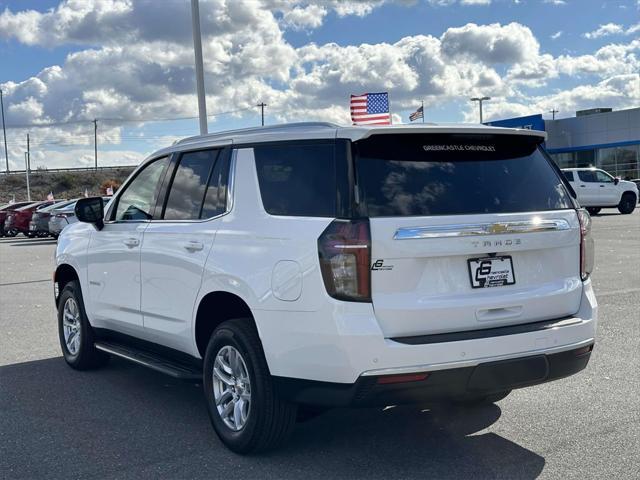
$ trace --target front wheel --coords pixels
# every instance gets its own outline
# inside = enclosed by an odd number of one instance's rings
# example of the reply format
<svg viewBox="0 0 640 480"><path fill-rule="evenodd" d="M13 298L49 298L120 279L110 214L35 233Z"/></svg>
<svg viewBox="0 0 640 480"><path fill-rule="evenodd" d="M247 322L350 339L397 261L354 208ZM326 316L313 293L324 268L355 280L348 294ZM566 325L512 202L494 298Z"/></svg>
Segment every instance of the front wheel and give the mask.
<svg viewBox="0 0 640 480"><path fill-rule="evenodd" d="M631 214L634 210L636 206L637 199L634 193L630 192L624 193L618 206L619 212L623 214Z"/></svg>
<svg viewBox="0 0 640 480"><path fill-rule="evenodd" d="M95 349L93 331L85 313L81 291L78 282L72 281L65 285L58 302L58 326L59 340L64 358L68 365L77 370L86 370L100 367L107 363L110 355Z"/></svg>
<svg viewBox="0 0 640 480"><path fill-rule="evenodd" d="M274 389L259 337L251 319L227 320L215 330L209 342L205 356L203 386L209 414L214 429L221 440L232 451L242 454L272 449L280 445L287 439L295 424L297 407L280 399Z"/></svg>
<svg viewBox="0 0 640 480"><path fill-rule="evenodd" d="M596 215L601 211L601 207L586 207L587 212L592 216Z"/></svg>

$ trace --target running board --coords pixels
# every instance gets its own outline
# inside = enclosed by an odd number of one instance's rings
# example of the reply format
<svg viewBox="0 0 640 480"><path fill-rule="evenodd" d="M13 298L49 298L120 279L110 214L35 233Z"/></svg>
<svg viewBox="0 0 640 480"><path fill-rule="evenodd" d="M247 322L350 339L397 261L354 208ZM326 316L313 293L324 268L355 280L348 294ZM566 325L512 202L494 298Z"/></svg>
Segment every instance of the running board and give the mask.
<svg viewBox="0 0 640 480"><path fill-rule="evenodd" d="M176 362L170 360L157 354L137 349L117 343L103 341L99 341L94 344L96 349L104 352L133 362L170 376L177 379L202 382L202 371L194 366Z"/></svg>

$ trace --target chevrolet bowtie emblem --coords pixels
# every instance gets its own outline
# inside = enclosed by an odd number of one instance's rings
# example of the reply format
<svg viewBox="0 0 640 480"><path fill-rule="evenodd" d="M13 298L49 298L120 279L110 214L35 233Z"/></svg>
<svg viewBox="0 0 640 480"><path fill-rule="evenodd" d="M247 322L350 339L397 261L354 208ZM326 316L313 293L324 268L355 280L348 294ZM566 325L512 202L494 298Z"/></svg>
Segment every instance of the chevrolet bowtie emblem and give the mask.
<svg viewBox="0 0 640 480"><path fill-rule="evenodd" d="M506 224L499 223L495 223L488 226L487 227L487 232L490 234L500 234L504 233L508 231L508 228Z"/></svg>

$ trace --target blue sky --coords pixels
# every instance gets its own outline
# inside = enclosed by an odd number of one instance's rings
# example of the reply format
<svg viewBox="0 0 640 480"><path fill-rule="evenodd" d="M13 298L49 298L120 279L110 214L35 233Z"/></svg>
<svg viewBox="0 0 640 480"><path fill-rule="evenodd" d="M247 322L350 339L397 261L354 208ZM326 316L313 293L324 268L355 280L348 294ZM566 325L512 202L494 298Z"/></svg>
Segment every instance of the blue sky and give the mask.
<svg viewBox="0 0 640 480"><path fill-rule="evenodd" d="M471 95L490 95L493 100L487 104L485 120L560 109L560 117L573 115L576 109L607 105L617 109L640 106L640 13L638 0L351 0L289 0L201 0L201 10L209 113L245 109L261 100L267 102L267 122L326 120L348 123L348 94L389 90L394 120L408 122L407 116L424 99L427 120L448 122L475 121L477 114L467 98ZM0 0L0 85L5 93L7 125L56 123L51 128L9 129L10 159L18 163L27 129L33 133L34 161L50 167L92 162L91 118L99 118L100 148L106 163L131 163L174 138L197 133L197 120L149 122L153 119L197 116L193 83L188 0L119 0L111 1ZM258 124L258 109L211 118L210 131Z"/></svg>

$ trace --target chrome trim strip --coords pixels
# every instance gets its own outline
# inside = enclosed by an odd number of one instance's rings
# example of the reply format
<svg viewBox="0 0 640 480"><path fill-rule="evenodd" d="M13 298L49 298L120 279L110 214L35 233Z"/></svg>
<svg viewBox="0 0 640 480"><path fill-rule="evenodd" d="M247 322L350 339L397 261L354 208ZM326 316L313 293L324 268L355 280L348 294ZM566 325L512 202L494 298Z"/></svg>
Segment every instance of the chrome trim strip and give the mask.
<svg viewBox="0 0 640 480"><path fill-rule="evenodd" d="M476 366L482 363L525 357L533 355L558 353L575 349L595 343L595 338L590 338L578 342L551 348L545 348L496 356L485 357L467 360L453 362L418 365L365 371L361 375L362 377L400 374L418 373L458 368ZM412 345L407 347L421 347Z"/></svg>
<svg viewBox="0 0 640 480"><path fill-rule="evenodd" d="M394 240L400 240L476 236L508 234L516 234L551 231L562 231L571 229L569 222L564 219L553 219L547 220L534 219L525 221L512 221L485 223L411 227L399 228L394 235Z"/></svg>

